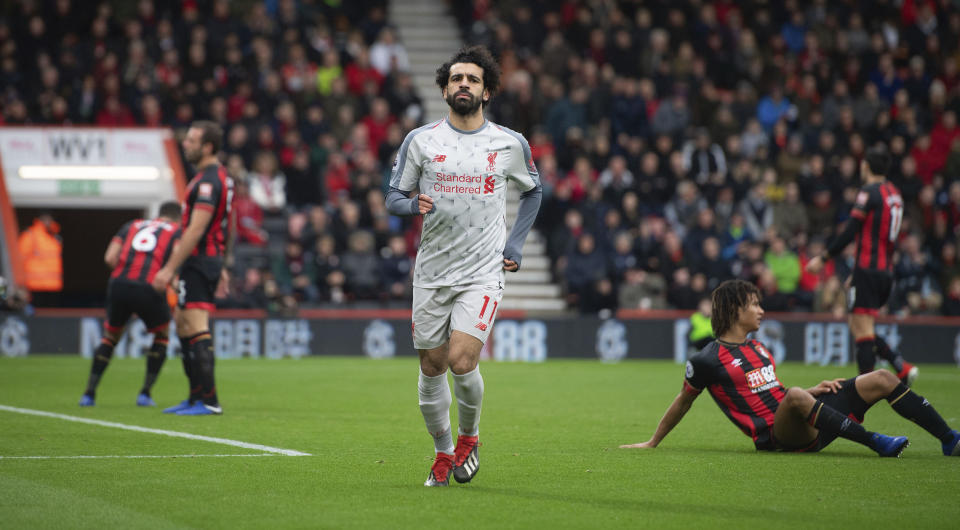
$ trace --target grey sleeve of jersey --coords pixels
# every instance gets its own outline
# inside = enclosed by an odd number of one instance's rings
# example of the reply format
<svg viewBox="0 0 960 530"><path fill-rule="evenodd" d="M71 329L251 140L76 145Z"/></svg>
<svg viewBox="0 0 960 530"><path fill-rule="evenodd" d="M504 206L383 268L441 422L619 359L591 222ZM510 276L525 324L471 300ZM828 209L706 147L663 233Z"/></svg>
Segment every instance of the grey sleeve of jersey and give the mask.
<svg viewBox="0 0 960 530"><path fill-rule="evenodd" d="M408 198L406 193L399 189L391 186L385 198L385 204L389 213L393 215L402 216L411 216L419 214L418 197Z"/></svg>
<svg viewBox="0 0 960 530"><path fill-rule="evenodd" d="M538 180L535 188L521 194L520 199L517 219L512 229L504 249L504 258L514 261L518 264L518 271L522 258L522 247L537 215L541 203L542 195L542 187Z"/></svg>

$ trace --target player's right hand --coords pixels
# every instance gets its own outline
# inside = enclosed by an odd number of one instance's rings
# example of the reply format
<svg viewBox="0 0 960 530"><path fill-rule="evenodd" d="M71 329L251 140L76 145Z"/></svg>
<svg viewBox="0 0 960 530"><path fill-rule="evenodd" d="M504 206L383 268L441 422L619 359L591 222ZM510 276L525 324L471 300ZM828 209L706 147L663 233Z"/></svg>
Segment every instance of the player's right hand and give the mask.
<svg viewBox="0 0 960 530"><path fill-rule="evenodd" d="M640 449L655 448L656 446L651 439L650 441L640 443L632 444L620 445L619 448L624 449Z"/></svg>
<svg viewBox="0 0 960 530"><path fill-rule="evenodd" d="M155 275L151 286L159 293L164 293L168 285L170 285L173 276L172 272L162 267Z"/></svg>
<svg viewBox="0 0 960 530"><path fill-rule="evenodd" d="M817 396L829 393L837 394L842 387L842 384L845 380L841 378L840 379L830 380L825 380L820 383L810 391L811 395Z"/></svg>
<svg viewBox="0 0 960 530"><path fill-rule="evenodd" d="M223 268L221 271L220 278L217 285L215 292L215 298L226 298L230 293L230 277L229 272L227 268Z"/></svg>
<svg viewBox="0 0 960 530"><path fill-rule="evenodd" d="M433 200L430 196L423 194L418 194L418 207L420 215L424 215L430 212L434 209L434 204Z"/></svg>

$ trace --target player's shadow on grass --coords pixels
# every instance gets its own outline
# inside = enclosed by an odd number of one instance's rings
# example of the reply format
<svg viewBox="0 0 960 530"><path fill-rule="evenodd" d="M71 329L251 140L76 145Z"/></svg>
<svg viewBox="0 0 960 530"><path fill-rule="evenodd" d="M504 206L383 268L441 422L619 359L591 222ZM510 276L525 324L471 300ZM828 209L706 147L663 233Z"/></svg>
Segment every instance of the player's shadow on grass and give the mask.
<svg viewBox="0 0 960 530"><path fill-rule="evenodd" d="M624 494L631 498L615 498L585 495L589 488L577 488L575 484L571 484L570 490L577 493L569 495L554 494L538 491L504 487L491 487L471 484L467 489L474 490L485 495L495 495L515 499L520 498L540 502L555 502L565 504L582 505L586 507L603 507L607 509L644 513L662 513L673 517L680 513L700 514L709 513L725 519L745 521L759 519L776 520L782 523L796 522L800 524L810 524L810 518L798 512L794 518L779 509L767 508L753 504L741 507L727 503L710 504L704 503L699 505L688 498L681 501L647 500L635 496L642 492L642 488Z"/></svg>

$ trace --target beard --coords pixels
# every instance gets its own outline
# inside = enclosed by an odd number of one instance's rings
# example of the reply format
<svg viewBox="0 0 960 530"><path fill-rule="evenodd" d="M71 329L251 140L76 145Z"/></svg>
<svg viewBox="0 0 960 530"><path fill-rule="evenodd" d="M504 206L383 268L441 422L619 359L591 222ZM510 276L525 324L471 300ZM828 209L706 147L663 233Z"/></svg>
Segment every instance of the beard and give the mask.
<svg viewBox="0 0 960 530"><path fill-rule="evenodd" d="M473 114L479 110L483 102L479 98L475 98L472 94L464 91L448 94L446 101L453 112L461 116L468 116ZM457 99L460 94L464 94L469 97L465 99Z"/></svg>
<svg viewBox="0 0 960 530"><path fill-rule="evenodd" d="M202 152L199 150L189 150L191 151L184 150L184 157L187 162L194 165L200 161L202 157Z"/></svg>

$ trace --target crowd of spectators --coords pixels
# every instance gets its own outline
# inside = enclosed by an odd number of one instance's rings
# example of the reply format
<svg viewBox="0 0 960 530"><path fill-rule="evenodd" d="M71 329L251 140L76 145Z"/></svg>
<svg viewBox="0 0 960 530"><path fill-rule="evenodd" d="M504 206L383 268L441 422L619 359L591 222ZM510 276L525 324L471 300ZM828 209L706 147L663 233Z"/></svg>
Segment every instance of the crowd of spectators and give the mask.
<svg viewBox="0 0 960 530"><path fill-rule="evenodd" d="M888 176L900 189L906 203L898 243L891 311L901 314L960 314L960 265L956 259L960 230L960 71L960 12L951 1L668 1L516 1L454 3L461 28L469 40L487 45L498 54L504 71L503 92L492 102L490 116L528 136L546 191L537 227L547 235L549 254L571 305L589 313L605 308L694 308L721 280L736 277L754 282L762 289L766 309L844 313L847 299L843 284L852 267L854 246L817 276L803 272L806 261L822 251L846 221L860 185L858 166L867 146L885 143L894 158Z"/></svg>
<svg viewBox="0 0 960 530"><path fill-rule="evenodd" d="M448 2L468 42L488 45L503 68L503 91L491 102L489 117L527 136L544 185L544 201L536 226L545 237L554 275L572 307L587 312L619 308L693 308L725 278L742 277L761 286L767 310L845 311L844 280L852 267L852 248L817 275L803 273L805 261L821 252L847 218L859 185L858 164L866 148L882 141L895 159L889 175L906 199L890 310L904 314L960 314L960 130L956 121L960 105L960 13L949 0L808 1L472 0ZM420 221L388 216L382 197L396 150L407 132L424 122L423 96L414 90L406 51L387 19L385 1L253 0L146 0L89 4L75 0L20 0L0 10L0 118L4 123L170 126L179 134L195 119L217 120L226 130L224 163L237 182L236 206L240 238L233 296L223 305L291 311L300 305L407 299Z"/></svg>
<svg viewBox="0 0 960 530"><path fill-rule="evenodd" d="M171 126L179 138L193 120L204 119L220 123L225 131L223 161L236 183L235 205L239 239L232 297L220 302L230 307L265 307L282 312L303 304L406 298L417 233L414 223L387 216L382 190L395 154L406 132L423 123L423 106L410 78L408 56L387 21L384 0L319 1L141 0L134 2L82 2L75 0L19 0L0 8L0 124L135 126Z"/></svg>

